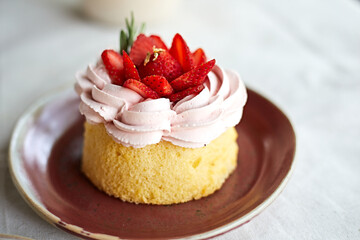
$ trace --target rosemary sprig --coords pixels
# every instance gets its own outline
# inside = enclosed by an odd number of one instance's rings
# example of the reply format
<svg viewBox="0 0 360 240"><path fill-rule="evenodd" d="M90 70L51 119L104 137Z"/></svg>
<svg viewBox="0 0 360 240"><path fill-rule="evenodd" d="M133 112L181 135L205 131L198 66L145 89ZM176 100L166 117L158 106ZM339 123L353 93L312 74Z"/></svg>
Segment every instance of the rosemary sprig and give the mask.
<svg viewBox="0 0 360 240"><path fill-rule="evenodd" d="M137 29L135 25L134 15L132 11L131 14L131 18L129 22L128 18L125 19L126 27L127 32L126 32L123 30L121 30L120 35L120 53L121 55L123 50L129 54L129 51L137 35L144 32L145 28L145 23L142 23L139 29L139 31L137 34Z"/></svg>

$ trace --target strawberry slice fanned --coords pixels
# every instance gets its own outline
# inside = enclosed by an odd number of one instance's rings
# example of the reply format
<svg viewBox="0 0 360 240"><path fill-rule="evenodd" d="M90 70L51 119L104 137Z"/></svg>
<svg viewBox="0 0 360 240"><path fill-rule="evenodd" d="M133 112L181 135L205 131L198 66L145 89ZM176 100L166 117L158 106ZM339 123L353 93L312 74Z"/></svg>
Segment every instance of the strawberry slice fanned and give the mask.
<svg viewBox="0 0 360 240"><path fill-rule="evenodd" d="M150 98L155 99L159 98L158 94L153 90L149 87L147 86L143 83L137 80L133 79L129 79L125 81L123 86L127 88L131 89L139 94L143 97L146 98Z"/></svg>
<svg viewBox="0 0 360 240"><path fill-rule="evenodd" d="M161 48L165 50L167 50L167 48L163 41L162 42L161 38L155 35L148 37L143 34L139 34L137 38L134 42L130 51L130 55L129 55L133 62L136 66L140 65L144 60L145 59L148 52L152 52L154 46L157 48Z"/></svg>
<svg viewBox="0 0 360 240"><path fill-rule="evenodd" d="M118 85L122 85L124 81L124 72L123 59L121 55L117 52L113 50L109 49L102 51L101 57L107 71L112 82L113 83Z"/></svg>
<svg viewBox="0 0 360 240"><path fill-rule="evenodd" d="M213 59L203 64L184 74L172 81L171 80L171 85L175 91L180 91L186 89L190 87L196 86L204 83L206 79L207 74L211 71L215 64L215 59Z"/></svg>
<svg viewBox="0 0 360 240"><path fill-rule="evenodd" d="M168 47L166 45L160 37L156 35L151 35L150 38L155 46L158 48L164 49L164 50L168 51Z"/></svg>
<svg viewBox="0 0 360 240"><path fill-rule="evenodd" d="M194 62L195 67L196 67L206 62L206 58L207 60L204 50L201 48L199 48L192 53L192 54Z"/></svg>
<svg viewBox="0 0 360 240"><path fill-rule="evenodd" d="M123 49L122 55L123 53L123 60L124 70L125 80L130 79L140 80L140 77L137 69L136 68L136 67L126 52Z"/></svg>
<svg viewBox="0 0 360 240"><path fill-rule="evenodd" d="M151 52L153 48L153 41L148 37L143 34L139 34L137 38L134 42L130 51L130 53L129 55L135 65L138 65L142 63L145 58L147 54L147 52Z"/></svg>
<svg viewBox="0 0 360 240"><path fill-rule="evenodd" d="M205 87L203 84L201 84L199 85L185 89L185 90L172 94L169 96L169 100L172 102L175 102L180 100L189 95L193 94L197 94L201 92Z"/></svg>
<svg viewBox="0 0 360 240"><path fill-rule="evenodd" d="M173 93L173 90L171 86L164 76L157 75L153 75L151 76L147 76L140 81L155 91L160 97L167 96L168 96Z"/></svg>
<svg viewBox="0 0 360 240"><path fill-rule="evenodd" d="M145 62L139 65L138 68L141 77L143 78L147 76L154 75L160 75L165 77L168 81L172 81L174 79L178 77L183 73L180 65L179 62L166 51L163 50L159 51L156 48L151 56L148 58L148 62Z"/></svg>
<svg viewBox="0 0 360 240"><path fill-rule="evenodd" d="M177 33L174 37L173 40L172 45L169 51L172 56L179 62L183 70L183 72L187 72L191 70L194 66L194 63L192 55L188 46L185 41L180 34Z"/></svg>

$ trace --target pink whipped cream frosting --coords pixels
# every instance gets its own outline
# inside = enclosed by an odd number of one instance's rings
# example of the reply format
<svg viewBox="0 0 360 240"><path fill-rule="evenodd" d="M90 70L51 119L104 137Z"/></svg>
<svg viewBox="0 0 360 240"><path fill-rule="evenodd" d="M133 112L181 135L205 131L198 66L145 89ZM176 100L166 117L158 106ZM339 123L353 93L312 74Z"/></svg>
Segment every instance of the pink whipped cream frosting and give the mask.
<svg viewBox="0 0 360 240"><path fill-rule="evenodd" d="M134 91L124 87L112 84L101 59L96 65L89 65L85 72L76 73L77 82L74 87L81 99L80 110L90 124L95 124L103 123L108 134L117 142L128 147L140 148L150 144L155 144L163 140L167 141L179 146L189 148L196 148L203 147L219 136L229 128L238 124L242 116L244 106L247 99L247 93L244 84L236 72L224 69L216 65L208 75L210 80L204 83L206 87L197 95L190 95L174 104L168 98L150 99L145 99Z"/></svg>

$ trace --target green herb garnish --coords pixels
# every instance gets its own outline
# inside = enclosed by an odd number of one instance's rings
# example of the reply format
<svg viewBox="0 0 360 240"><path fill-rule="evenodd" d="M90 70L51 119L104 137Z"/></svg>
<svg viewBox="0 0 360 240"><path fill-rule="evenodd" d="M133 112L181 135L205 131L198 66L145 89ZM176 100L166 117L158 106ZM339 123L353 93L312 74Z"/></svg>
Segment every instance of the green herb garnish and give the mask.
<svg viewBox="0 0 360 240"><path fill-rule="evenodd" d="M137 34L137 29L135 25L134 16L133 12L131 12L131 18L129 23L129 20L126 18L125 20L127 33L123 30L121 30L120 35L120 53L121 55L123 50L129 54L129 51L137 35L144 32L145 28L145 23L142 23L139 29L139 31Z"/></svg>

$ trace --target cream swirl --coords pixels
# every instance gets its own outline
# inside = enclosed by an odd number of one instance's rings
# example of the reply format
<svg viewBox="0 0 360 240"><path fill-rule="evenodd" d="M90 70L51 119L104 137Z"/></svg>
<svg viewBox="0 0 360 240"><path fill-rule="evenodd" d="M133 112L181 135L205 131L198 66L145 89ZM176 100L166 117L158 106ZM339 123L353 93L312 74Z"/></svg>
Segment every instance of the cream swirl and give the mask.
<svg viewBox="0 0 360 240"><path fill-rule="evenodd" d="M236 72L223 69L216 65L208 75L210 79L205 82L205 88L197 95L189 95L175 104L171 102L167 98L151 99L145 99L133 90L112 84L103 64L100 60L95 66L89 65L86 71L76 74L77 81L75 89L81 99L80 111L86 118L88 122L94 124L103 123L109 135L117 142L128 147L139 148L165 140L182 147L193 148L203 147L223 133L228 128L236 125L240 121L247 98L246 88Z"/></svg>

